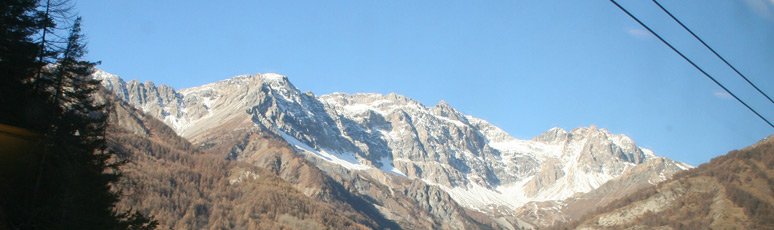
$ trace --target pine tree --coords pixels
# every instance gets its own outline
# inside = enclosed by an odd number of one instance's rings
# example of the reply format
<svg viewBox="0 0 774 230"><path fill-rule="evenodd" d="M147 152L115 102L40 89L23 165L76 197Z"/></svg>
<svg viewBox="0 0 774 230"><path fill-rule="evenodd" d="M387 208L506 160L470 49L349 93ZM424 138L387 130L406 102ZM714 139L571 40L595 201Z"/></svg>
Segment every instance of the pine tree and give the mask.
<svg viewBox="0 0 774 230"><path fill-rule="evenodd" d="M83 60L86 52L80 25L81 18L75 19L61 50L54 46L45 46L50 42L42 38L36 42L33 38L42 31L53 32L56 25L49 14L51 1L42 6L46 11L39 10L38 0L3 0L0 9L0 75L0 123L33 129L41 133L40 147L32 152L25 152L8 165L17 163L23 166L8 170L0 167L0 229L154 229L157 223L136 212L119 212L113 208L119 197L109 186L120 178L116 163L111 162L112 154L106 151L105 130L108 114L105 100L97 100L100 82L90 77L96 63ZM68 20L56 23L67 24Z"/></svg>
<svg viewBox="0 0 774 230"><path fill-rule="evenodd" d="M54 106L48 102L48 96L45 91L38 91L33 89L32 84L35 74L44 64L37 61L42 49L34 37L47 21L37 9L38 5L36 0L2 0L0 7L0 123L40 131L46 130L50 123L50 116ZM32 177L37 171L41 150L22 148L23 152L14 152L7 149L21 149L8 146L0 146L0 160L3 164L0 170L0 229L11 228L30 228L31 217L36 216L40 213L38 209L33 208L32 192L35 187L35 181Z"/></svg>
<svg viewBox="0 0 774 230"><path fill-rule="evenodd" d="M0 38L0 106L0 123L9 124L34 129L43 127L45 122L38 122L40 119L35 119L35 115L39 114L37 110L41 106L25 106L38 104L41 100L28 84L38 69L42 67L42 63L36 62L42 49L39 44L33 40L33 36L40 30L46 20L36 10L37 0L3 0L0 4Z"/></svg>
<svg viewBox="0 0 774 230"><path fill-rule="evenodd" d="M117 175L103 173L111 166L107 162L109 155L105 150L105 142L104 138L106 114L104 105L96 103L93 99L100 82L90 78L95 63L82 60L85 50L80 29L81 18L77 18L74 22L65 47L49 78L53 79L54 85L52 103L56 104L55 119L46 135L50 147L47 151L53 163L57 163L62 170L59 175L61 181L66 183L61 189L62 211L59 218L61 222L55 225L74 227L93 227L106 228L117 223L109 223L116 219L112 209L113 204L117 201L117 196L110 192L108 185L118 179Z"/></svg>
<svg viewBox="0 0 774 230"><path fill-rule="evenodd" d="M67 44L49 77L54 84L52 103L57 105L56 117L47 135L48 141L57 147L50 150L53 162L58 163L64 173L59 175L66 184L61 191L62 212L56 225L71 228L93 228L98 229L140 227L144 226L153 227L153 222L149 222L137 213L119 213L114 210L114 205L118 200L118 195L110 190L109 185L117 181L119 177L117 163L108 163L112 155L106 151L105 131L108 113L106 109L106 103L94 101L101 83L91 77L96 63L83 60L86 51L81 31L81 18L76 18L67 40ZM145 221L147 225L133 225Z"/></svg>

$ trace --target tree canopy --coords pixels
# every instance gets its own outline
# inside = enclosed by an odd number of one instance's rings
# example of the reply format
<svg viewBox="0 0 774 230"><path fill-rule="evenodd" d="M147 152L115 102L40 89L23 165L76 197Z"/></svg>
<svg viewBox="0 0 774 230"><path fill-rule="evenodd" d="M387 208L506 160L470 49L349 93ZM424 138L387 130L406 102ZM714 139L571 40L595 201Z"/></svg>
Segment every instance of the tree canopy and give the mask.
<svg viewBox="0 0 774 230"><path fill-rule="evenodd" d="M84 59L86 48L81 30L81 18L69 14L69 3L65 1L3 0L0 6L0 101L0 125L20 130L26 129L32 135L20 142L2 142L2 165L7 167L0 168L0 228L23 229L148 229L156 227L155 222L136 212L116 210L114 206L120 196L111 189L111 185L121 176L117 166L121 163L113 160L111 153L106 150L105 129L107 123L106 97L100 95L100 82L91 77L96 63ZM3 140L19 139L19 135L10 132L2 134ZM29 145L25 149L10 145Z"/></svg>

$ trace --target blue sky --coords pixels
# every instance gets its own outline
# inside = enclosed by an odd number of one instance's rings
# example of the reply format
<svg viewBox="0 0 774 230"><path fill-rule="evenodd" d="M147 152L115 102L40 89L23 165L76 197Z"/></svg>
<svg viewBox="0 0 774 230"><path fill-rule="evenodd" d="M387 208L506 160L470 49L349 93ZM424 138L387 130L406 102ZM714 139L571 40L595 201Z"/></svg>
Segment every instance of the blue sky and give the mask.
<svg viewBox="0 0 774 230"><path fill-rule="evenodd" d="M149 1L82 1L76 3L88 41L90 59L103 61L100 68L128 79L148 80L170 85L179 89L225 79L237 74L275 72L286 75L299 89L320 95L333 92L394 92L414 98L430 107L443 99L465 113L489 120L519 138L530 138L552 127L570 129L591 124L631 136L639 144L667 157L697 165L728 151L749 145L771 134L773 130L607 1L377 1ZM774 0L662 0L664 5L767 93L774 93ZM774 106L759 95L649 1L620 1L623 5L739 95L770 120L774 120Z"/></svg>

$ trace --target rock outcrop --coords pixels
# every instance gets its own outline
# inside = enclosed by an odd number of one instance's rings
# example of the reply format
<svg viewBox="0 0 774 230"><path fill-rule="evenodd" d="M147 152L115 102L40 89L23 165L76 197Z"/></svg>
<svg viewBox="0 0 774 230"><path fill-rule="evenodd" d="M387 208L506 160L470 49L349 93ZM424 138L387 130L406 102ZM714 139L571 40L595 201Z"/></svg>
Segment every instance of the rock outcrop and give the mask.
<svg viewBox="0 0 774 230"><path fill-rule="evenodd" d="M615 194L620 185L642 185L667 180L673 173L691 167L659 156L639 147L631 138L591 126L566 131L556 127L530 140L517 139L486 121L461 113L443 101L430 108L417 101L395 94L347 94L337 93L320 96L300 92L285 76L274 74L246 75L197 87L177 91L165 86L156 86L152 83L123 82L120 78L101 72L96 76L120 98L169 125L181 136L198 146L220 148L228 159L269 167L272 161L255 161L250 147L255 138L244 133L256 132L277 137L292 146L294 152L302 156L354 194L371 197L370 203L378 207L379 212L396 220L417 221L407 212L394 212L382 205L406 198L410 204L401 208L425 208L431 226L449 221L470 226L481 224L501 227L523 225L523 221L536 223L540 226L550 225L524 214L532 211L525 204L558 204L549 208L557 212L542 212L554 219L570 218L562 210L573 208L560 205L601 188L608 188L607 193ZM494 221L500 215L524 215L524 218ZM476 213L485 213L489 220L475 219ZM241 135L230 135L222 130L239 131ZM394 181L410 181L411 186ZM393 195L403 189L402 196ZM639 175L660 175L655 177Z"/></svg>

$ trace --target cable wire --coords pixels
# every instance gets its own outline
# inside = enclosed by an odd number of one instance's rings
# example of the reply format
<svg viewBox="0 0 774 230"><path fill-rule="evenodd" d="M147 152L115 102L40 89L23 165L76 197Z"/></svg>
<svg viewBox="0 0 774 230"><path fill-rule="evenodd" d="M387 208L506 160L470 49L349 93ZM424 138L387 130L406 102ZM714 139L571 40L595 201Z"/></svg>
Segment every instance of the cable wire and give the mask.
<svg viewBox="0 0 774 230"><path fill-rule="evenodd" d="M741 77L761 94L765 97L774 105L774 100L765 93L752 82L743 74L712 48L702 39L673 15L673 14L664 7L656 0L652 0L658 7L672 18L676 22L692 35L695 38L714 54Z"/></svg>
<svg viewBox="0 0 774 230"><path fill-rule="evenodd" d="M678 50L668 42L649 27L640 20L619 4L614 0L609 0L614 4L621 10L637 22L670 48L694 67L698 70L705 76L711 80L719 86L751 111L770 126L774 129L774 124L773 124L759 113L738 97L723 85L696 64L681 52Z"/></svg>

